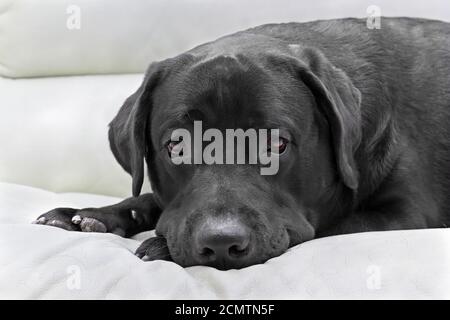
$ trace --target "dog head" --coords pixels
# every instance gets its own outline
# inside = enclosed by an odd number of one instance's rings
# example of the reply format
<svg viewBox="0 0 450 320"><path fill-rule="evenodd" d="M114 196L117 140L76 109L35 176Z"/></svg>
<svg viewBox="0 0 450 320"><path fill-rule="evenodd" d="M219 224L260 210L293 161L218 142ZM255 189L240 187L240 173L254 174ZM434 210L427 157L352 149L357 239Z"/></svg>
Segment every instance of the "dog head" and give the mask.
<svg viewBox="0 0 450 320"><path fill-rule="evenodd" d="M289 247L314 238L317 233L333 224L358 187L358 170L355 160L355 152L361 140L360 94L343 71L336 68L317 49L288 46L270 39L238 38L223 39L194 49L186 54L150 65L142 84L134 94L128 98L110 126L110 140L113 153L124 169L133 176L133 196L139 195L144 177L144 162L147 165L153 192L163 211L156 228L156 233L166 238L172 259L183 266L208 265L222 269L239 268L265 261L282 253ZM264 151L278 158L279 168L275 175L261 175L260 164L174 164L171 157L180 142L172 139L174 131L181 128L194 135L194 124L200 120L204 130L214 129L225 134L227 129L279 129L279 136L275 142L270 140ZM232 151L225 148L225 154Z"/></svg>

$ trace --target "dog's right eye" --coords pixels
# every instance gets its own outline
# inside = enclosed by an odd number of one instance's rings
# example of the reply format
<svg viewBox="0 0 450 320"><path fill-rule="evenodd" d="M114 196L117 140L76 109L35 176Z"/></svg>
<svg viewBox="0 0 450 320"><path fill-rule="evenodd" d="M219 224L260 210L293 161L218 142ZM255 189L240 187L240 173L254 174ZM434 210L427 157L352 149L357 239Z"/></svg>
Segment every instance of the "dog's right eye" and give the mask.
<svg viewBox="0 0 450 320"><path fill-rule="evenodd" d="M276 141L271 141L270 138L268 143L269 145L268 151L279 155L283 154L287 147L289 141L285 138L281 137Z"/></svg>

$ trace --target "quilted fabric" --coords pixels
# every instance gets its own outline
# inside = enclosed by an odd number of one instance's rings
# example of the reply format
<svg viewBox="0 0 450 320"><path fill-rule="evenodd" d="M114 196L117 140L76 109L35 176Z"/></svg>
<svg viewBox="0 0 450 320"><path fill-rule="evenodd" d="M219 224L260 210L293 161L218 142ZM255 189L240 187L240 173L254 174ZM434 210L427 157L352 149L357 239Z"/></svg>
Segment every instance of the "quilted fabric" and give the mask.
<svg viewBox="0 0 450 320"><path fill-rule="evenodd" d="M70 232L52 227L33 225L29 223L41 213L58 206L97 206L114 203L120 199L95 195L70 193L57 194L39 189L14 184L0 183L0 298L65 299L136 299L141 298L154 299L217 299L266 299L355 298L359 299L398 298L450 298L450 229L437 229L364 233L331 237L310 241L292 248L284 254L265 263L239 270L219 271L212 268L200 266L184 268L171 262L162 261L144 262L133 255L134 250L150 233L143 233L132 239L126 239L110 234Z"/></svg>

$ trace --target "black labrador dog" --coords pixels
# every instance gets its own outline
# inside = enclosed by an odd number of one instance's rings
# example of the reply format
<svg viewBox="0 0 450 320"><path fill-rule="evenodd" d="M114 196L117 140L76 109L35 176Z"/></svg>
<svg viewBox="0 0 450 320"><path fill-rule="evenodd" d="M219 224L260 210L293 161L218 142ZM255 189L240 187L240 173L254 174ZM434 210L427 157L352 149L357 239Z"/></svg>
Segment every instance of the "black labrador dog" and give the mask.
<svg viewBox="0 0 450 320"><path fill-rule="evenodd" d="M151 64L140 87L126 101L110 124L109 135L111 149L120 165L132 176L132 197L112 206L86 209L58 208L40 216L36 222L76 231L113 232L127 237L155 227L157 236L144 242L135 254L147 260L170 259L183 266L207 265L222 269L239 268L263 262L282 253L290 247L317 237L366 231L445 227L450 223L450 24L431 20L404 18L381 18L381 29L367 29L365 20L351 19L264 25L230 35L202 45L173 58ZM194 121L202 121L204 128L280 128L280 138L274 145L279 157L279 171L274 175L261 175L257 165L184 164L175 166L170 160L171 151L178 142L170 139L175 127L192 131ZM153 194L140 194L144 176L144 164L148 168Z"/></svg>

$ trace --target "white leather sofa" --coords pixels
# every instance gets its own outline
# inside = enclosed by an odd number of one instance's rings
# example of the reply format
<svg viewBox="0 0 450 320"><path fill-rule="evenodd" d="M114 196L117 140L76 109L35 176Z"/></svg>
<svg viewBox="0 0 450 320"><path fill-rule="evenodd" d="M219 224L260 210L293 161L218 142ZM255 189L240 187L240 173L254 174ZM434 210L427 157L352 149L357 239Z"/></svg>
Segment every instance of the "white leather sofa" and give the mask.
<svg viewBox="0 0 450 320"><path fill-rule="evenodd" d="M296 21L353 16L364 17L371 1L321 1L308 2L283 0L260 1L254 0L175 0L171 1L107 0L41 0L0 0L0 298L54 298L59 299L90 298L236 298L450 298L450 233L448 229L377 232L338 236L311 241L295 247L284 254L265 263L240 270L220 271L206 267L183 268L173 263L162 261L142 262L132 252L149 233L140 234L133 239L124 239L114 235L76 233L29 223L40 214L58 206L84 207L111 204L131 194L131 180L110 154L107 138L107 125L127 96L139 86L144 69L150 61L166 58L219 36L262 23ZM382 14L416 16L450 20L450 6L443 1L431 0L423 4L419 2L382 0L377 2Z"/></svg>

